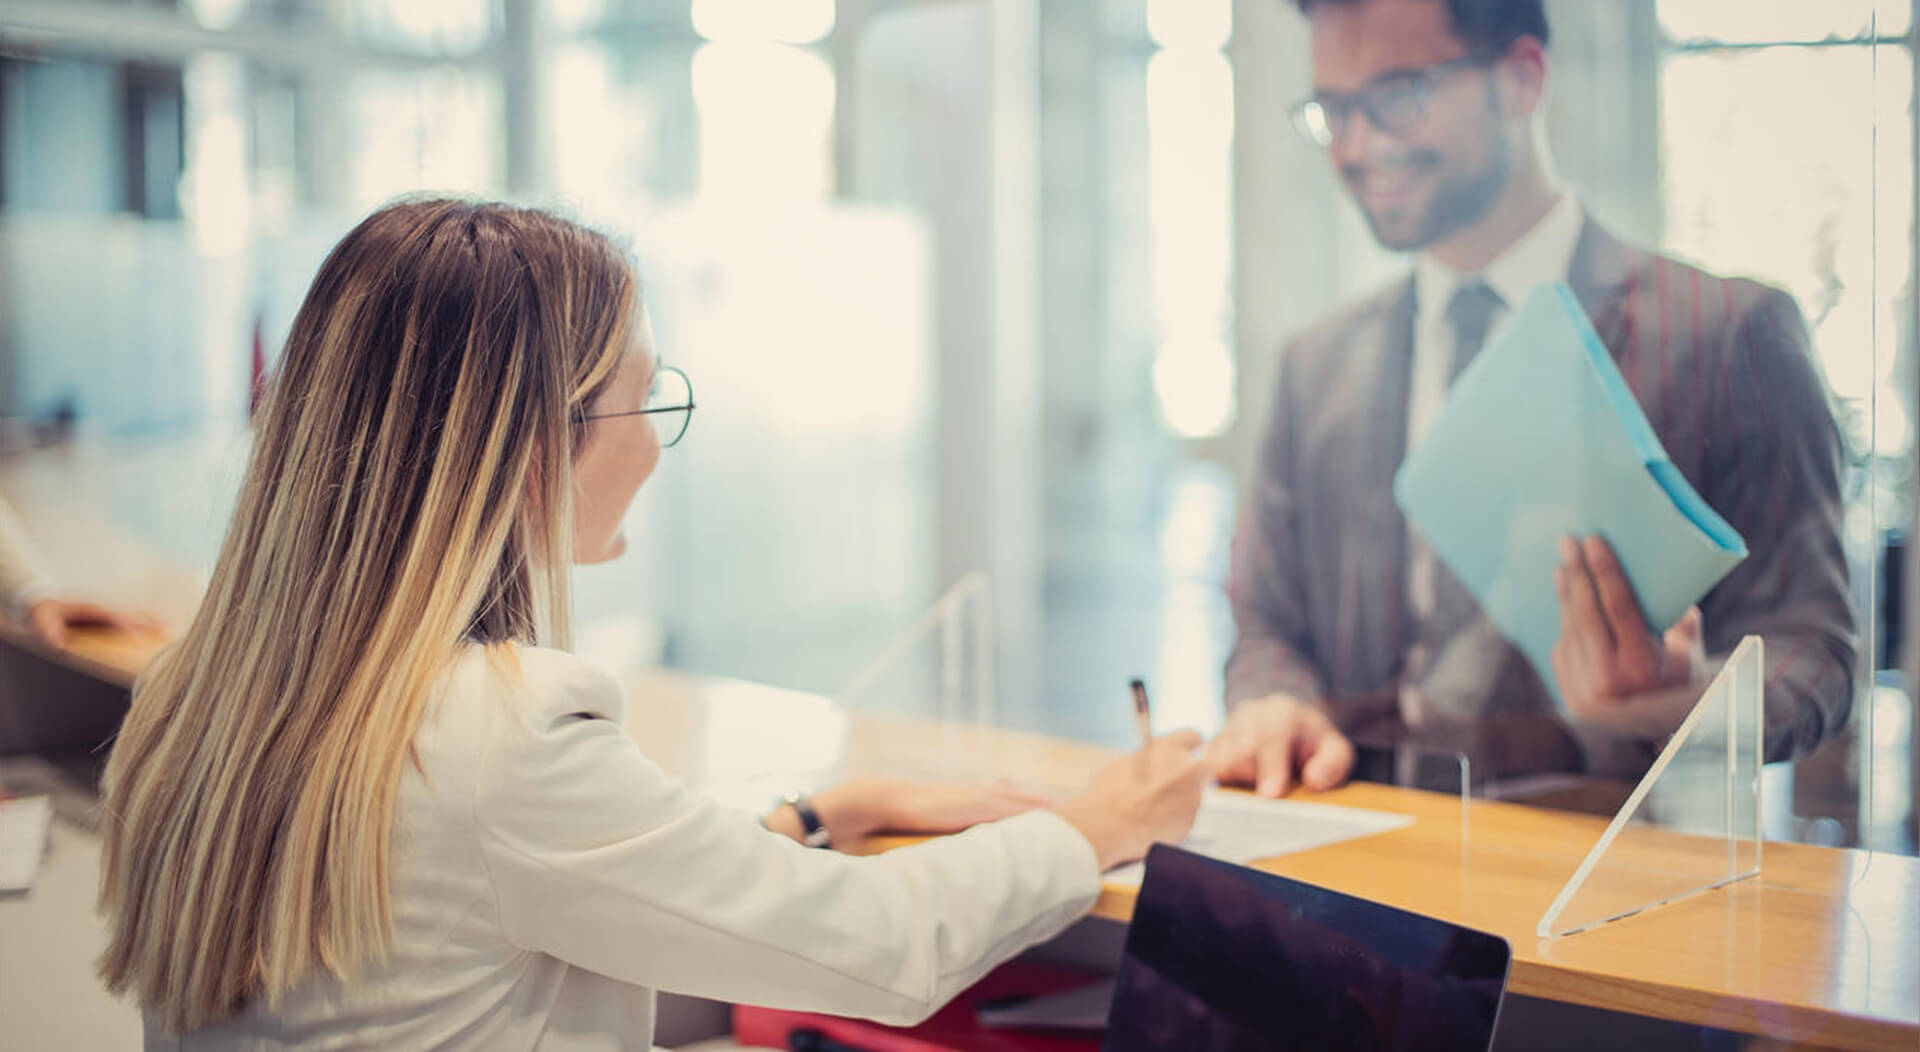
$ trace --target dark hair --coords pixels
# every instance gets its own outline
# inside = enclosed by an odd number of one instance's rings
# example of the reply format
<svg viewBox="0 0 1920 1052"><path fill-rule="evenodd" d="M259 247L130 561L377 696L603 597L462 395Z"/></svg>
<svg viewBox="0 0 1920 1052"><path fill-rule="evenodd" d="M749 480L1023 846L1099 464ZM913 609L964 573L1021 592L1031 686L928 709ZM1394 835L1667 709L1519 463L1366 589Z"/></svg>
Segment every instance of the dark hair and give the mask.
<svg viewBox="0 0 1920 1052"><path fill-rule="evenodd" d="M1550 43L1550 31L1544 0L1442 0L1449 11L1454 33L1467 47L1472 55L1489 58L1501 55L1516 41L1524 37L1534 37L1544 46ZM1316 8L1349 5L1363 0L1294 0L1301 12L1310 16Z"/></svg>

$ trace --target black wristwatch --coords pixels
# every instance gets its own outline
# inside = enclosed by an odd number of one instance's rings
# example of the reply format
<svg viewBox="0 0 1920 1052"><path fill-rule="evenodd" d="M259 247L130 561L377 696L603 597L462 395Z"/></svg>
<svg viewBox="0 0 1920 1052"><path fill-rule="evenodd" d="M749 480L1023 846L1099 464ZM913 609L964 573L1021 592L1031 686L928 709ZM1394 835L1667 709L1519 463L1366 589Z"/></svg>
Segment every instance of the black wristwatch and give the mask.
<svg viewBox="0 0 1920 1052"><path fill-rule="evenodd" d="M783 797L782 803L795 811L801 821L804 832L801 843L810 848L827 848L831 846L831 834L822 821L807 794L794 792Z"/></svg>

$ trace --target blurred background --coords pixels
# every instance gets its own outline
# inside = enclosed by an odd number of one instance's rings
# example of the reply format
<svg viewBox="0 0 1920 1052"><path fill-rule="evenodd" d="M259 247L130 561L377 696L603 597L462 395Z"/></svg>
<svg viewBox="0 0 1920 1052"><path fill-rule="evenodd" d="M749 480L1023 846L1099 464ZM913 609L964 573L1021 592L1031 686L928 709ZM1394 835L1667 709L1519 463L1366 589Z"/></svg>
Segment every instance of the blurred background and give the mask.
<svg viewBox="0 0 1920 1052"><path fill-rule="evenodd" d="M656 663L834 692L953 582L975 569L991 574L1001 722L1121 745L1131 732L1123 685L1136 674L1153 683L1159 723L1216 729L1231 622L1222 589L1228 540L1283 341L1334 305L1404 274L1409 262L1378 249L1318 149L1293 132L1285 110L1310 89L1304 20L1281 0L10 0L0 10L0 456L36 458L15 486L78 487L117 529L184 567L211 563L245 454L247 408L325 251L363 214L397 195L435 189L556 206L625 238L638 258L665 359L691 374L701 409L633 510L628 558L579 573L580 648L618 663ZM1553 4L1551 135L1561 176L1616 230L1713 269L1781 284L1798 298L1851 445L1848 542L1871 663L1850 731L1779 778L1774 835L1912 851L1915 702L1901 669L1915 494L1915 0L1561 0ZM52 548L90 537L38 525Z"/></svg>

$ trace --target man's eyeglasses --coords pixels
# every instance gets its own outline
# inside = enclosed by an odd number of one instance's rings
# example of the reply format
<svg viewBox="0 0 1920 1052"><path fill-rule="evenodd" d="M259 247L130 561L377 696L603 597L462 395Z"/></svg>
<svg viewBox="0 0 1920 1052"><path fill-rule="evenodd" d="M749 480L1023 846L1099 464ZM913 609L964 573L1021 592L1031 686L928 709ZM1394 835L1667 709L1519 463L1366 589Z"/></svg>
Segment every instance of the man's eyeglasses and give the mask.
<svg viewBox="0 0 1920 1052"><path fill-rule="evenodd" d="M686 432L695 403L690 381L684 372L675 367L663 366L656 370L652 386L644 408L619 412L582 415L576 418L582 421L639 415L659 415L656 426L663 447L670 447L678 443Z"/></svg>
<svg viewBox="0 0 1920 1052"><path fill-rule="evenodd" d="M1329 147L1344 130L1356 110L1363 113L1374 127L1389 134L1401 134L1411 129L1426 116L1428 104L1440 79L1457 70L1488 65L1489 61L1479 56L1471 55L1420 69L1396 71L1380 75L1353 94L1319 93L1293 107L1291 113L1296 128L1309 140L1321 147Z"/></svg>

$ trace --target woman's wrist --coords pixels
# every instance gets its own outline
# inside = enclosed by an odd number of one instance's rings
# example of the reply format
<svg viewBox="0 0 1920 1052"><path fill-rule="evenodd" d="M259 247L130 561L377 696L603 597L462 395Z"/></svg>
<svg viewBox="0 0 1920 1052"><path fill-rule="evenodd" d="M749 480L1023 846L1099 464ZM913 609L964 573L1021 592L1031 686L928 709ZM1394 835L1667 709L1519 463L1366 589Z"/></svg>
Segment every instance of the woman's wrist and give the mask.
<svg viewBox="0 0 1920 1052"><path fill-rule="evenodd" d="M1125 823L1108 808L1102 807L1084 796L1053 807L1053 812L1079 832L1093 850L1098 866L1103 872L1130 860L1128 856L1128 843L1130 839Z"/></svg>
<svg viewBox="0 0 1920 1052"><path fill-rule="evenodd" d="M834 845L859 839L885 826L883 793L873 792L866 782L853 781L823 791L808 798L809 804ZM768 829L805 844L808 832L804 821L794 806L783 802L762 822Z"/></svg>
<svg viewBox="0 0 1920 1052"><path fill-rule="evenodd" d="M803 823L796 810L791 806L782 802L763 818L762 823L765 828L800 843L804 843L806 832Z"/></svg>

